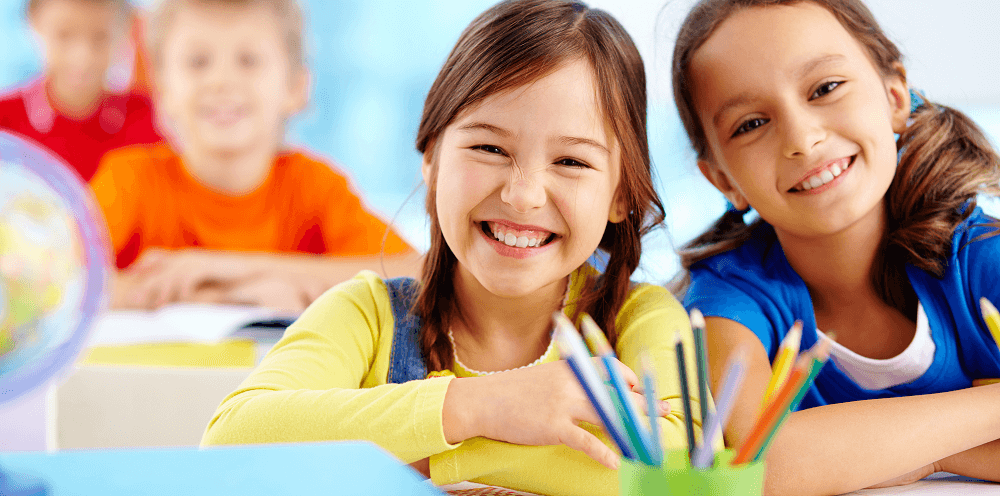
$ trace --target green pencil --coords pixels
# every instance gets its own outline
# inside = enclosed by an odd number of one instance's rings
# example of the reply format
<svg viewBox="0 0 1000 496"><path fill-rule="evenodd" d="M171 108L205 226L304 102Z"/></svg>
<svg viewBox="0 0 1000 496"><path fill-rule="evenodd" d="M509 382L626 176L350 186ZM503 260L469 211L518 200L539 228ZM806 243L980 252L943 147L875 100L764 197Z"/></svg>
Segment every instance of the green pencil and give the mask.
<svg viewBox="0 0 1000 496"><path fill-rule="evenodd" d="M703 440L705 436L704 429L706 420L709 414L709 404L707 360L705 327L706 327L705 321L701 312L696 308L691 310L690 317L694 336L695 356L696 361L699 402L703 435Z"/></svg>

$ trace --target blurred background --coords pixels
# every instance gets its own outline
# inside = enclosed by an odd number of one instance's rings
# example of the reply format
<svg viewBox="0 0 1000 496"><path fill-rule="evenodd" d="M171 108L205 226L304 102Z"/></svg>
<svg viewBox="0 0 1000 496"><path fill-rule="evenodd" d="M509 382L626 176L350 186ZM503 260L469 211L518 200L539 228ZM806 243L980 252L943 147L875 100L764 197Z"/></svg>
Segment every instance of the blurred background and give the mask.
<svg viewBox="0 0 1000 496"><path fill-rule="evenodd" d="M288 143L304 147L333 160L350 173L369 205L394 224L420 250L429 246L419 172L420 158L413 145L425 94L462 29L493 0L308 0L302 2L308 16L307 49L313 76L311 105L291 122ZM674 249L700 232L724 211L724 200L699 174L670 97L669 70L672 39L692 0L596 0L588 4L612 13L633 36L646 62L650 98L649 137L657 184L667 208L668 229L649 236L636 279L661 283L670 278L678 268ZM867 4L905 55L910 83L938 102L954 106L968 112L995 141L1000 135L1000 60L994 54L1000 44L1000 4L993 0L868 0ZM6 90L34 76L42 65L32 35L23 16L23 0L0 0L0 88ZM154 0L137 0L138 7L151 8Z"/></svg>

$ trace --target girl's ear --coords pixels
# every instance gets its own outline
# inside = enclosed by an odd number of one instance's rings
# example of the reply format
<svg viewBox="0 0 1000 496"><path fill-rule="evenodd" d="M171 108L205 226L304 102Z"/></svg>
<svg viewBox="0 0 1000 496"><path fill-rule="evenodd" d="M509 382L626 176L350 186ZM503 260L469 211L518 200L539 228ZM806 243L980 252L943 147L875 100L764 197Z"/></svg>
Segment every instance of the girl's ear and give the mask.
<svg viewBox="0 0 1000 496"><path fill-rule="evenodd" d="M624 202L619 192L615 194L615 197L611 206L608 220L612 223L618 223L624 221L627 215L627 210Z"/></svg>
<svg viewBox="0 0 1000 496"><path fill-rule="evenodd" d="M745 210L749 207L749 203L735 186L726 173L720 169L717 165L707 160L698 159L698 167L701 172L727 199L738 210Z"/></svg>
<svg viewBox="0 0 1000 496"><path fill-rule="evenodd" d="M911 102L908 84L906 81L906 72L901 63L897 62L893 65L898 73L889 76L885 78L886 91L890 106L890 115L893 132L901 135L906 129L911 111Z"/></svg>
<svg viewBox="0 0 1000 496"><path fill-rule="evenodd" d="M421 174L423 179L424 184L430 187L431 181L433 162L433 158L435 147L433 142L428 144L422 156Z"/></svg>

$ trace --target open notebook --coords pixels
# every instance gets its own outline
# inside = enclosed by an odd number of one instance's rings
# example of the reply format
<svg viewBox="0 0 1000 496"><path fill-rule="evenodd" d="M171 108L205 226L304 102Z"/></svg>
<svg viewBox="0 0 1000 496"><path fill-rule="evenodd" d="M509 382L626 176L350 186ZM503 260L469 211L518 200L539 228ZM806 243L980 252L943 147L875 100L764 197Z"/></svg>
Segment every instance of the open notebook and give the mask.
<svg viewBox="0 0 1000 496"><path fill-rule="evenodd" d="M271 336L275 339L280 338L283 330L298 316L258 307L182 303L167 305L155 311L115 310L105 312L95 323L88 344L92 347L174 342L215 343L231 337L245 337L250 338Z"/></svg>

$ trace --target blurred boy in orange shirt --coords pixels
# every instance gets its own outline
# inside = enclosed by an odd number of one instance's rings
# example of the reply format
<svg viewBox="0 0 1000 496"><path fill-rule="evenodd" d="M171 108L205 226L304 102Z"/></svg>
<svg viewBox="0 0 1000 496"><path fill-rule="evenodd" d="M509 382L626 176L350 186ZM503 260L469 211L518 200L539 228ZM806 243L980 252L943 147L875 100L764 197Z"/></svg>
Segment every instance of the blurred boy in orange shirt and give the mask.
<svg viewBox="0 0 1000 496"><path fill-rule="evenodd" d="M108 154L91 184L107 218L120 272L112 300L115 307L154 307L174 301L202 301L255 304L289 310L300 310L324 290L364 269L384 270L391 275L415 274L420 260L412 248L362 205L343 175L315 158L284 148L285 122L307 102L309 76L303 60L301 11L294 0L163 0L147 27L157 111L171 143L124 148Z"/></svg>

